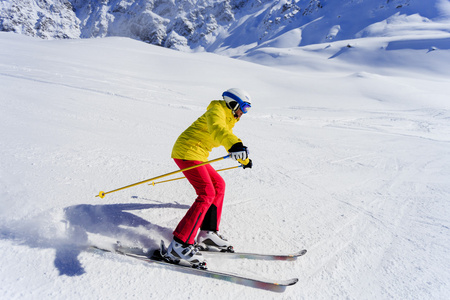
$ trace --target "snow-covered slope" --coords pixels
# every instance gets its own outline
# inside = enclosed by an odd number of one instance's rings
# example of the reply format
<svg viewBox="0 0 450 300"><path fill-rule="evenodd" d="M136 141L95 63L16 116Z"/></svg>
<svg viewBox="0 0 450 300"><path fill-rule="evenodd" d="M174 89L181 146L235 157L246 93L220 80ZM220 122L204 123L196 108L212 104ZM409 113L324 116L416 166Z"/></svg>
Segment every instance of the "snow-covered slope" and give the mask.
<svg viewBox="0 0 450 300"><path fill-rule="evenodd" d="M270 46L284 48L371 36L385 36L393 33L392 27L404 26L409 29L413 26L424 31L449 32L450 4L448 0L342 0L338 1L322 0L256 0L252 1L232 0L204 0L200 1L186 0L113 0L107 1L87 0L8 0L0 2L0 31L10 31L43 38L84 38L114 36L130 37L157 45L185 51L196 50L204 50L226 54L241 54L254 48Z"/></svg>
<svg viewBox="0 0 450 300"><path fill-rule="evenodd" d="M450 101L448 36L418 30L416 39L370 38L282 49L268 46L237 60L209 53L183 53L124 38L60 40L47 41L10 33L0 33L0 279L0 299L274 299L447 299L450 292L449 253ZM209 278L198 277L112 255L101 255L83 251L84 244L120 241L124 243L154 249L161 239L169 242L173 228L196 196L187 181L179 181L153 186L142 185L108 195L103 199L94 196L101 190L110 190L178 169L170 158L171 147L178 135L202 113L210 100L219 98L223 90L234 86L245 88L254 98L252 109L236 126L234 131L250 149L254 167L250 170L232 170L221 173L228 184L221 230L239 250L282 252L308 248L307 255L294 262L216 259L209 261L209 267L266 277L299 278L299 283L279 294ZM210 158L224 156L225 149L215 149ZM218 168L235 165L226 160L213 165Z"/></svg>

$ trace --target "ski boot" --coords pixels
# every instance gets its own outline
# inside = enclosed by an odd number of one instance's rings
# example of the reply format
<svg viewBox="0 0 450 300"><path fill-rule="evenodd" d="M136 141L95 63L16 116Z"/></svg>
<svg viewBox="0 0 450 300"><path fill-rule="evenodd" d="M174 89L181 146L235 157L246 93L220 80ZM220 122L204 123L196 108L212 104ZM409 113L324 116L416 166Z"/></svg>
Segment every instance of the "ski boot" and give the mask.
<svg viewBox="0 0 450 300"><path fill-rule="evenodd" d="M201 230L197 238L197 247L202 251L228 252L233 253L234 251L233 246L222 236L215 231L211 231Z"/></svg>
<svg viewBox="0 0 450 300"><path fill-rule="evenodd" d="M200 251L193 245L189 245L180 243L174 240L173 239L166 251L161 251L162 256L169 262L176 264L180 264L182 265L200 269L207 269L206 265L206 261Z"/></svg>

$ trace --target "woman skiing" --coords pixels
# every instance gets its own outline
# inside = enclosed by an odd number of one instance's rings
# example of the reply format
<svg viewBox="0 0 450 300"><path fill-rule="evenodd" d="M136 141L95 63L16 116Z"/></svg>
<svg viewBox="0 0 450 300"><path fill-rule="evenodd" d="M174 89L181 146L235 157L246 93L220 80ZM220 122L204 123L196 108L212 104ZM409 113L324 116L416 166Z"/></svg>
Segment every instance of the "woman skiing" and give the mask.
<svg viewBox="0 0 450 300"><path fill-rule="evenodd" d="M194 188L198 197L180 222L173 233L174 237L167 250L165 257L172 261L184 260L194 266L203 266L207 264L199 251L199 247L206 249L213 247L223 251L233 251L231 244L218 233L222 210L225 188L225 181L210 164L202 166L183 172L185 176ZM215 100L210 103L206 112L181 134L175 142L171 156L180 169L186 168L207 161L209 154L214 147L223 146L228 150L230 157L242 164L244 168L252 168L252 162L248 157L248 151L240 139L233 134L232 129L241 116L247 113L251 106L250 96L244 91L233 87L222 94L223 100ZM193 246L198 232L197 242L198 247Z"/></svg>

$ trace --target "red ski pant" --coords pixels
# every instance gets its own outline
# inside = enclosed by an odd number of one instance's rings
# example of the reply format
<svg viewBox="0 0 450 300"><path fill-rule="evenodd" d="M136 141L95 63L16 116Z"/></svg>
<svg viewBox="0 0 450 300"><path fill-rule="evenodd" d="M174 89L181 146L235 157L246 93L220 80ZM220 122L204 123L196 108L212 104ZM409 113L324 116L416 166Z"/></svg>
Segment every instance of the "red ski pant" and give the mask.
<svg viewBox="0 0 450 300"><path fill-rule="evenodd" d="M215 231L219 230L219 226L221 217L225 188L225 182L213 167L208 164L186 171L182 172L195 189L197 196L195 201L180 222L173 233L175 237L184 242L190 244L194 244L198 229ZM176 164L182 169L202 163L201 161L191 161L178 159L174 159Z"/></svg>

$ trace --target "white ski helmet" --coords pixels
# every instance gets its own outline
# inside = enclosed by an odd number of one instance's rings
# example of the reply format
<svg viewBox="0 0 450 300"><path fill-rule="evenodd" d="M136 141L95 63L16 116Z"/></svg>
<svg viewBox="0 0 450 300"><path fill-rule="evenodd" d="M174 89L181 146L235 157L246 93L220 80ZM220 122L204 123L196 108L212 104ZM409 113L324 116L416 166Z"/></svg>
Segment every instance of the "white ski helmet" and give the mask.
<svg viewBox="0 0 450 300"><path fill-rule="evenodd" d="M238 88L231 88L224 92L223 92L222 96L223 98L226 102L229 108L234 112L239 108L241 108L241 110L244 114L248 112L248 111L251 107L251 99L249 94L243 90Z"/></svg>

